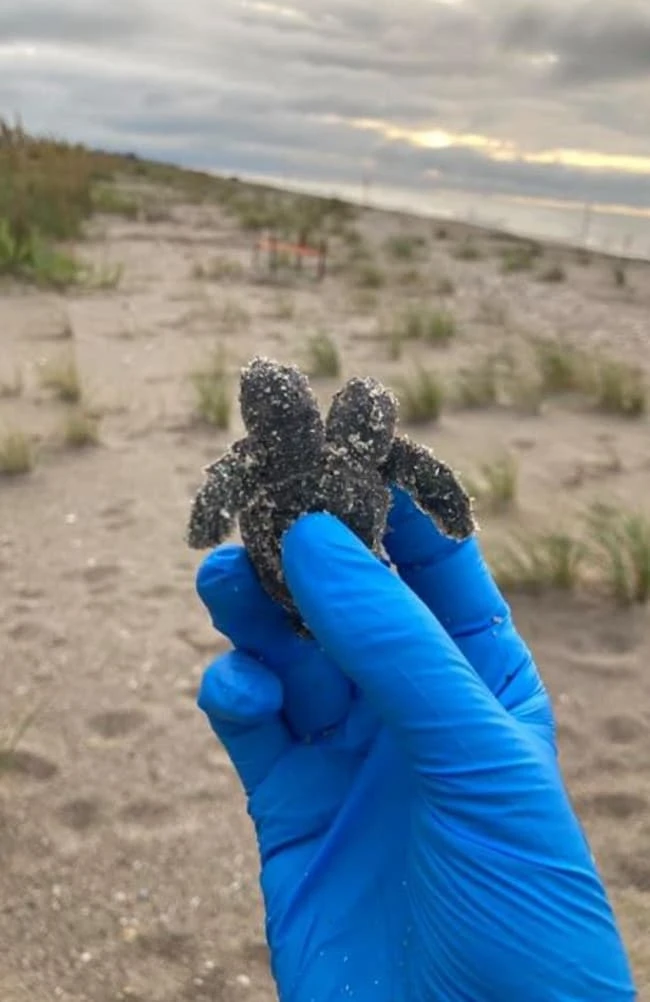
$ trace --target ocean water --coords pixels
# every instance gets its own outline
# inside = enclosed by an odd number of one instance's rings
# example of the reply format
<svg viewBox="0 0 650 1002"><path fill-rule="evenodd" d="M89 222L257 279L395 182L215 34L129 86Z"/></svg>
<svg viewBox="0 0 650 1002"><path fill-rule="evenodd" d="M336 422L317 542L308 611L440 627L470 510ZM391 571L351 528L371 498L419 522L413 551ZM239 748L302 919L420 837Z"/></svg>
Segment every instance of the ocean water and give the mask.
<svg viewBox="0 0 650 1002"><path fill-rule="evenodd" d="M249 180L268 183L299 192L338 197L370 207L392 209L430 217L469 223L536 239L556 241L625 257L650 259L650 206L644 211L623 206L587 205L568 201L535 199L508 195L470 192L456 189L433 187L428 191L393 188L374 184L340 184L302 180L294 178L247 175Z"/></svg>

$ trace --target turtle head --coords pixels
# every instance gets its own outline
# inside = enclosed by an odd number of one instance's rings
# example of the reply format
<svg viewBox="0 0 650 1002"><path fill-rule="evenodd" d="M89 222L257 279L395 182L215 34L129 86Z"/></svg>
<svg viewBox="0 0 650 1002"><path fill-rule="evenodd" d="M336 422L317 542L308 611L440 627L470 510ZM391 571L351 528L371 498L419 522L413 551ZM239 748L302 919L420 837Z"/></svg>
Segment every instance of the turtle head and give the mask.
<svg viewBox="0 0 650 1002"><path fill-rule="evenodd" d="M306 376L295 366L282 364L263 357L256 357L241 371L240 392L240 402L242 417L250 436L269 448L295 448L301 441L304 449L310 439L315 444L322 444L324 429L317 401Z"/></svg>
<svg viewBox="0 0 650 1002"><path fill-rule="evenodd" d="M391 391L372 378L352 377L333 398L326 424L327 442L347 451L354 460L371 467L383 462L389 453L396 428L398 413L397 399Z"/></svg>

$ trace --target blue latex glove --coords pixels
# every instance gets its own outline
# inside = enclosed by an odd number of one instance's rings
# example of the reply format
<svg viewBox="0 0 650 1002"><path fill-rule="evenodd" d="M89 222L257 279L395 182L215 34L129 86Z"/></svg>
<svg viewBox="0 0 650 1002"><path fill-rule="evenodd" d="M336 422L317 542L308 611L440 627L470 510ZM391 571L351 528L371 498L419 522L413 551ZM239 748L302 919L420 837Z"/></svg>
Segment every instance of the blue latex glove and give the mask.
<svg viewBox="0 0 650 1002"><path fill-rule="evenodd" d="M262 593L243 549L228 545L209 555L198 572L198 590L217 628L230 638L235 648L208 668L198 701L229 753L246 790L260 848L261 877L273 971L282 1002L624 1002L636 997L630 969L607 896L564 788L557 761L552 710L529 651L513 626L509 609L489 575L475 539L460 544L443 538L403 493L397 491L386 546L400 576L382 564L342 524L324 513L302 517L285 536L283 558L287 582L318 643L293 636L283 612Z"/></svg>

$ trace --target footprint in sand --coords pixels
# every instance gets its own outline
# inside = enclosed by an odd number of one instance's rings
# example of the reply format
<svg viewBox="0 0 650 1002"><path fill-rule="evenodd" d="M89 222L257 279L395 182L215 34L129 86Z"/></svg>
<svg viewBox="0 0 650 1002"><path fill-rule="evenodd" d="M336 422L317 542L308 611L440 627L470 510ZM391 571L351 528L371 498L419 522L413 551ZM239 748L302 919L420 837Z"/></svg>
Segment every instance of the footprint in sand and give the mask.
<svg viewBox="0 0 650 1002"><path fill-rule="evenodd" d="M57 815L60 822L66 827L77 832L83 832L95 825L102 815L102 805L99 800L91 798L75 798L62 804L58 810Z"/></svg>
<svg viewBox="0 0 650 1002"><path fill-rule="evenodd" d="M32 602L42 599L46 596L46 592L44 588L24 585L25 586L19 586L15 588L15 595L19 598Z"/></svg>
<svg viewBox="0 0 650 1002"><path fill-rule="evenodd" d="M229 986L231 981L222 967L216 966L208 970L201 971L200 975L194 976L185 986L180 997L183 1002L213 1002L218 999L222 1002L228 1002L232 999L241 999L245 997L242 992L242 986L238 985L234 986L234 990Z"/></svg>
<svg viewBox="0 0 650 1002"><path fill-rule="evenodd" d="M103 563L94 561L83 567L62 573L62 578L75 581L80 580L84 581L93 594L100 594L106 591L112 591L120 578L122 570L119 564L112 562Z"/></svg>
<svg viewBox="0 0 650 1002"><path fill-rule="evenodd" d="M607 718L602 722L601 729L604 737L614 744L629 744L633 743L642 737L646 733L647 728L643 721L634 716L623 714L618 715L613 715Z"/></svg>
<svg viewBox="0 0 650 1002"><path fill-rule="evenodd" d="M99 514L106 528L113 531L131 526L136 523L136 519L133 510L135 504L135 500L131 498L127 498L108 505L99 510Z"/></svg>
<svg viewBox="0 0 650 1002"><path fill-rule="evenodd" d="M637 673L638 663L636 656L630 656L629 650L622 650L614 653L589 652L565 655L567 670L577 674L582 674L603 680L619 680L624 677L628 678Z"/></svg>
<svg viewBox="0 0 650 1002"><path fill-rule="evenodd" d="M174 468L174 472L184 477L186 476L191 477L196 477L196 469L189 464L184 462L176 464Z"/></svg>
<svg viewBox="0 0 650 1002"><path fill-rule="evenodd" d="M604 651L614 655L630 654L636 650L639 642L637 632L628 624L617 624L616 626L611 625L594 636L595 651Z"/></svg>
<svg viewBox="0 0 650 1002"><path fill-rule="evenodd" d="M119 564L113 563L93 563L83 569L81 573L82 577L93 591L100 592L104 591L112 587L120 576L121 570Z"/></svg>
<svg viewBox="0 0 650 1002"><path fill-rule="evenodd" d="M88 721L88 726L98 736L106 740L110 740L127 736L145 725L149 719L143 711L135 709L123 709L121 710L110 710L92 716Z"/></svg>
<svg viewBox="0 0 650 1002"><path fill-rule="evenodd" d="M58 773L59 769L55 763L45 757L23 749L18 749L10 751L0 751L0 777L4 773L38 781L46 781L52 778Z"/></svg>
<svg viewBox="0 0 650 1002"><path fill-rule="evenodd" d="M195 942L193 936L184 932L160 927L142 933L137 940L140 951L160 959L180 963L184 963L195 954Z"/></svg>
<svg viewBox="0 0 650 1002"><path fill-rule="evenodd" d="M226 652L229 648L227 641L214 631L207 627L201 630L183 627L176 630L176 636L198 654L202 656L207 656L216 657L221 654Z"/></svg>
<svg viewBox="0 0 650 1002"><path fill-rule="evenodd" d="M120 820L127 823L144 827L153 827L170 818L173 813L173 808L167 803L156 799L143 797L127 803L119 813Z"/></svg>
<svg viewBox="0 0 650 1002"><path fill-rule="evenodd" d="M558 719L556 730L557 741L560 749L566 749L570 746L572 748L580 748L585 743L585 736L583 730L570 721Z"/></svg>
<svg viewBox="0 0 650 1002"><path fill-rule="evenodd" d="M576 799L576 809L582 818L590 815L603 818L612 818L618 820L625 820L645 815L648 809L648 800L643 796L629 791L598 791L579 795Z"/></svg>
<svg viewBox="0 0 650 1002"><path fill-rule="evenodd" d="M20 829L20 822L16 816L0 806L0 865L5 865L9 855L13 853L17 847L18 837L18 833Z"/></svg>
<svg viewBox="0 0 650 1002"><path fill-rule="evenodd" d="M177 692L183 697L193 703L196 703L200 688L200 681L190 681L186 683L182 683L177 689Z"/></svg>
<svg viewBox="0 0 650 1002"><path fill-rule="evenodd" d="M618 856L614 864L619 883L625 886L644 893L650 892L650 863L646 854L640 853L633 855L629 854Z"/></svg>
<svg viewBox="0 0 650 1002"><path fill-rule="evenodd" d="M49 639L49 632L46 626L44 626L41 620L33 618L21 618L6 628L5 632L7 637L14 641L32 641L37 639L43 643Z"/></svg>
<svg viewBox="0 0 650 1002"><path fill-rule="evenodd" d="M152 600L156 601L172 597L178 590L171 585L166 583L159 583L145 587L138 591L138 596L144 600Z"/></svg>
<svg viewBox="0 0 650 1002"><path fill-rule="evenodd" d="M267 944L261 941L251 941L247 943L242 947L241 954L247 968L250 965L267 970L269 968L270 958L269 950Z"/></svg>
<svg viewBox="0 0 650 1002"><path fill-rule="evenodd" d="M29 617L34 611L34 602L17 599L10 603L6 609L6 613L9 617L14 618Z"/></svg>

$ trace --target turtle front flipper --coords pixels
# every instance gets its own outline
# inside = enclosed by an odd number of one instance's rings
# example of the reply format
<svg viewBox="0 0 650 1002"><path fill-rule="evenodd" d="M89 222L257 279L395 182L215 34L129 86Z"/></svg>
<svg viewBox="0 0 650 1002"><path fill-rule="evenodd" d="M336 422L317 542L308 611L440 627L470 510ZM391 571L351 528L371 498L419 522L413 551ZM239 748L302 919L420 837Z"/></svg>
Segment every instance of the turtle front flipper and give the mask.
<svg viewBox="0 0 650 1002"><path fill-rule="evenodd" d="M437 459L430 449L403 436L396 436L388 457L380 470L386 481L405 489L421 509L432 517L440 530L447 536L461 540L471 536L476 527L470 498L449 466Z"/></svg>
<svg viewBox="0 0 650 1002"><path fill-rule="evenodd" d="M191 548L202 549L220 545L233 530L236 518L244 503L245 481L245 468L240 452L233 448L227 452L218 460L206 468L206 479L196 494L192 506L187 531L187 542Z"/></svg>

